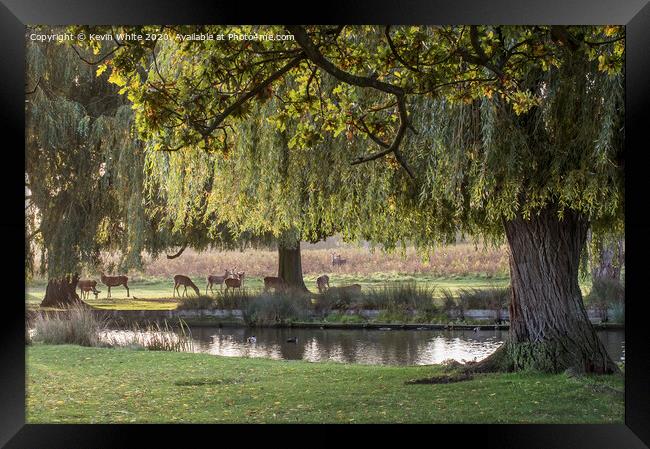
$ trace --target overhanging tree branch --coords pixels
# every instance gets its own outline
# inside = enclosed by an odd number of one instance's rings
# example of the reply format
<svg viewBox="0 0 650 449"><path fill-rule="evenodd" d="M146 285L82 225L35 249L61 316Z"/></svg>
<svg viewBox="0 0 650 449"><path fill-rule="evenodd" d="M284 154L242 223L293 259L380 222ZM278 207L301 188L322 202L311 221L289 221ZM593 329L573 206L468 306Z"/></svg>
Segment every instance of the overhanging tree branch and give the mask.
<svg viewBox="0 0 650 449"><path fill-rule="evenodd" d="M413 172L399 152L399 148L409 124L405 100L406 94L402 88L379 80L373 77L365 77L352 74L341 69L328 60L313 43L304 27L289 25L285 28L292 34L309 59L322 69L340 81L356 86L366 88L372 88L395 96L400 119L400 123L396 134L390 146L379 152L370 155L358 157L350 163L355 165L377 159L390 153L395 154L397 160L407 172L411 178L415 179ZM374 139L372 133L369 133L370 138L384 148L385 144L380 141Z"/></svg>
<svg viewBox="0 0 650 449"><path fill-rule="evenodd" d="M302 53L295 57L288 63L268 77L255 87L238 98L235 102L225 109L222 113L215 117L214 122L205 128L199 130L204 136L211 133L233 112L251 98L260 92L269 85L281 77L290 70L298 66L307 56L303 53Z"/></svg>
<svg viewBox="0 0 650 449"><path fill-rule="evenodd" d="M420 73L420 70L416 67L413 66L406 61L399 53L390 35L390 25L385 26L385 35L390 48L393 54L400 63L405 67L413 72Z"/></svg>
<svg viewBox="0 0 650 449"><path fill-rule="evenodd" d="M185 243L180 249L178 252L172 255L166 255L167 259L173 259L177 258L182 255L182 254L187 247L187 243Z"/></svg>

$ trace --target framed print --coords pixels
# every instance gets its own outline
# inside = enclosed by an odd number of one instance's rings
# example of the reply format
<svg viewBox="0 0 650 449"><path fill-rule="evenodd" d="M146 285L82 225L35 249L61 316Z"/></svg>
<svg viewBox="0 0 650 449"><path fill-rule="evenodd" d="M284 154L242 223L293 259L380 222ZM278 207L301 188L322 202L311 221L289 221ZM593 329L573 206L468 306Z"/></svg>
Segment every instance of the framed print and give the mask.
<svg viewBox="0 0 650 449"><path fill-rule="evenodd" d="M316 16L293 4L254 6L248 4L52 2L3 0L0 12L4 41L2 80L3 122L16 144L5 143L7 212L0 222L11 248L4 279L18 293L7 297L3 332L2 443L9 447L125 447L140 437L157 444L224 433L241 438L241 424L293 424L289 426L256 426L255 436L272 439L276 432L319 432L319 425L348 425L346 431L380 439L395 424L424 424L403 429L450 438L460 446L638 448L648 447L648 334L643 299L649 223L644 216L650 32L650 7L642 1L584 3L435 3L324 5ZM24 147L24 174L14 167L19 147Z"/></svg>

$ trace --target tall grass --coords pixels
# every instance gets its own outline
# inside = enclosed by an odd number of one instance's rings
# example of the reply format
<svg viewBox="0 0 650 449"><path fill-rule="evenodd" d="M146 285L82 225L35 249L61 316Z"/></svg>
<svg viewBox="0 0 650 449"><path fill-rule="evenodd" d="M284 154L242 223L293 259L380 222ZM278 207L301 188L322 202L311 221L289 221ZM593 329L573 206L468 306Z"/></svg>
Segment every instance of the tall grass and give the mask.
<svg viewBox="0 0 650 449"><path fill-rule="evenodd" d="M177 351L193 351L191 332L184 322L180 320L180 330L177 332L170 328L166 321L163 327L156 323L142 327L137 324L117 334L110 332L108 318L99 317L86 307L74 306L66 312L51 313L37 316L34 322L33 341L48 344L73 344L82 346L105 347L134 347L152 350Z"/></svg>
<svg viewBox="0 0 650 449"><path fill-rule="evenodd" d="M372 252L369 248L337 242L334 247L324 248L320 245L302 245L301 253L303 273L307 276L326 274L346 274L369 275L377 273L428 274L432 276L464 276L471 275L504 276L508 275L508 261L505 247L484 249L469 243L461 243L441 248L428 254L430 259L426 260L413 248L409 248L404 252L385 253L378 249ZM164 257L153 258L148 255L144 255L145 269L142 273L134 271L129 273L130 281L139 282L153 277L169 279L176 274L190 275L200 288L205 288L207 274L223 274L225 268L237 267L251 277L260 277L276 275L278 266L278 255L276 250L249 249L242 251L221 251L211 250L200 252L188 248L181 257L171 260ZM347 260L346 264L334 267L331 263L331 252L338 253ZM104 254L103 258L107 263L119 261L118 254ZM93 277L98 273L83 271L82 276ZM45 281L36 279L35 282Z"/></svg>
<svg viewBox="0 0 650 449"><path fill-rule="evenodd" d="M370 308L396 311L400 310L413 311L413 310L431 312L437 312L438 308L434 301L435 287L423 286L413 282L405 282L392 286L386 286L370 289L367 293L363 293L361 299L364 308L370 309Z"/></svg>
<svg viewBox="0 0 650 449"><path fill-rule="evenodd" d="M34 322L34 341L49 344L75 344L83 346L102 346L99 336L100 332L106 329L108 320L99 318L85 307L79 306L73 306L67 312L42 315L37 316Z"/></svg>
<svg viewBox="0 0 650 449"><path fill-rule="evenodd" d="M594 281L590 291L584 300L587 307L599 311L602 317L603 321L609 321L610 318L613 322L624 323L624 313L625 287L623 282L613 279L600 278ZM610 316L609 309L612 309L613 313Z"/></svg>
<svg viewBox="0 0 650 449"><path fill-rule="evenodd" d="M310 309L310 302L309 297L301 293L296 292L294 293L265 293L255 297L250 298L241 308L244 321L250 326L261 325L269 325L284 324L293 320L303 320L309 317Z"/></svg>
<svg viewBox="0 0 650 449"><path fill-rule="evenodd" d="M157 322L143 326L136 324L128 331L117 334L105 334L104 340L111 346L118 347L142 348L147 350L160 351L193 352L194 348L190 330L184 321L179 320L179 331L174 331L165 320L162 328Z"/></svg>
<svg viewBox="0 0 650 449"><path fill-rule="evenodd" d="M178 310L205 309L211 309L216 308L217 304L214 297L206 296L202 295L200 296L191 296L182 298L177 306Z"/></svg>
<svg viewBox="0 0 650 449"><path fill-rule="evenodd" d="M460 289L458 296L458 303L462 305L465 309L488 309L499 310L504 308L508 305L511 292L509 287L493 287L481 289L476 288L466 289Z"/></svg>

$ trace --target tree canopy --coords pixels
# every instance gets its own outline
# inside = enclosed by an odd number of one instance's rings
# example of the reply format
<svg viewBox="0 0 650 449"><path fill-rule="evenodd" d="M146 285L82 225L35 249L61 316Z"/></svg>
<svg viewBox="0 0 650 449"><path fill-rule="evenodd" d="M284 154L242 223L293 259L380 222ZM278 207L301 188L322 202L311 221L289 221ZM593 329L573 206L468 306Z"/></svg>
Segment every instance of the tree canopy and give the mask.
<svg viewBox="0 0 650 449"><path fill-rule="evenodd" d="M521 213L526 217L553 202L561 216L565 207L585 214L596 228L623 224L623 163L622 144L624 35L621 27L501 26L286 26L296 40L193 40L180 38L192 34L257 33L261 35L287 33L282 26L148 26L85 29L117 36L110 44L89 43L101 61L97 73L110 72L110 78L133 103L137 130L146 147L148 173L165 185L177 227L191 214L220 212L212 222L211 235L216 237L214 226L229 223L235 231L269 232L277 236L288 230L299 230L303 238L315 240L340 230L348 239L366 238L392 248L405 238L421 246L452 239L457 231L499 239L503 234L502 221ZM120 32L151 33L156 40L130 41L117 39ZM201 188L207 181L213 186L206 198Z"/></svg>

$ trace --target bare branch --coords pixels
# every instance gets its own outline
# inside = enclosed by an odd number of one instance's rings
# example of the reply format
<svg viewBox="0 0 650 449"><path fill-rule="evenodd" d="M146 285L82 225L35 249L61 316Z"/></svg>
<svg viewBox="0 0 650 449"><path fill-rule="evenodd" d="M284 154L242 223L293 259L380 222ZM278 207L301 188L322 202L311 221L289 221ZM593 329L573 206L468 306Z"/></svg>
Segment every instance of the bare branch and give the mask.
<svg viewBox="0 0 650 449"><path fill-rule="evenodd" d="M25 95L29 95L35 93L35 92L38 87L40 83L42 78L39 77L39 78L36 84L32 90L30 91L25 92Z"/></svg>
<svg viewBox="0 0 650 449"><path fill-rule="evenodd" d="M180 249L178 252L172 255L166 255L167 259L174 259L179 257L184 251L187 247L187 243L185 243Z"/></svg>
<svg viewBox="0 0 650 449"><path fill-rule="evenodd" d="M105 55L100 59L96 61L90 61L84 58L73 44L71 47L75 52L80 59L89 65L95 65L99 64L109 57L110 56L121 46L119 45Z"/></svg>
<svg viewBox="0 0 650 449"><path fill-rule="evenodd" d="M385 35L390 48L393 54L400 63L408 69L417 73L420 73L420 70L415 67L411 65L406 61L403 58L398 52L390 35L390 25L385 26Z"/></svg>
<svg viewBox="0 0 650 449"><path fill-rule="evenodd" d="M228 107L220 114L216 117L214 122L209 126L199 131L205 136L215 130L228 116L243 104L276 80L280 78L290 70L296 67L305 59L306 55L302 53L295 57L288 63L264 80L254 88L244 94Z"/></svg>
<svg viewBox="0 0 650 449"><path fill-rule="evenodd" d="M386 149L366 156L361 156L350 163L355 165L377 159L390 153L394 153L398 161L405 169L411 178L416 179L412 171L408 166L401 154L396 154L402 141L409 124L405 100L405 92L401 87L380 81L372 77L365 77L354 75L339 68L326 58L314 44L303 26L286 26L287 30L293 34L297 42L311 61L324 70L339 80L355 86L375 89L395 96L400 118L399 128L391 144L386 148L384 143L377 139L376 143ZM368 133L372 140L373 135Z"/></svg>
<svg viewBox="0 0 650 449"><path fill-rule="evenodd" d="M307 57L324 70L336 78L349 84L361 87L370 87L386 93L403 96L405 93L402 88L388 83L383 82L371 77L365 77L354 75L341 69L325 58L323 54L319 51L311 40L303 26L297 26L289 25L285 27L295 37L296 41L302 48Z"/></svg>

